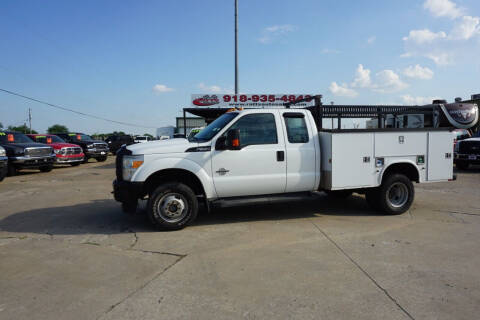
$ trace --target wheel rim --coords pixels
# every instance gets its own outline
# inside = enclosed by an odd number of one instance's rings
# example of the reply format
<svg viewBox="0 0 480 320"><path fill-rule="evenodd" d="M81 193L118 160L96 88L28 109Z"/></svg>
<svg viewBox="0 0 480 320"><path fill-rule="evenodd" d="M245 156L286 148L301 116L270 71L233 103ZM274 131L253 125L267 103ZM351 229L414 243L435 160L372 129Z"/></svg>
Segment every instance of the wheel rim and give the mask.
<svg viewBox="0 0 480 320"><path fill-rule="evenodd" d="M408 201L409 195L409 191L407 187L404 183L399 182L395 182L397 183L392 184L387 191L387 199L390 205L395 208L399 208L405 205Z"/></svg>
<svg viewBox="0 0 480 320"><path fill-rule="evenodd" d="M160 214L161 218L168 222L173 223L180 221L187 215L188 209L188 203L185 197L178 193L166 193L157 203L157 210Z"/></svg>

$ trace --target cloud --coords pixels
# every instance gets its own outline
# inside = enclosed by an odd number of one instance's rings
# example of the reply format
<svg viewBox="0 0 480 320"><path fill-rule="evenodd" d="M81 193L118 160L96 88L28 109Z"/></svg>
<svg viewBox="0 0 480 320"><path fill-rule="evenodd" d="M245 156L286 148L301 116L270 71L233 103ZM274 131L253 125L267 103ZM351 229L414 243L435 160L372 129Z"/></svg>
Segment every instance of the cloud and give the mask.
<svg viewBox="0 0 480 320"><path fill-rule="evenodd" d="M447 17L451 19L457 18L463 15L464 9L459 7L453 2L449 0L425 0L423 7L427 10L434 16L439 17Z"/></svg>
<svg viewBox="0 0 480 320"><path fill-rule="evenodd" d="M369 69L365 69L362 64L359 64L357 68L356 73L354 80L351 85L353 87L366 88L371 86L370 70Z"/></svg>
<svg viewBox="0 0 480 320"><path fill-rule="evenodd" d="M286 25L275 25L268 27L264 28L262 31L262 35L258 40L260 43L265 44L271 43L277 40L298 29L298 27L288 24L284 24Z"/></svg>
<svg viewBox="0 0 480 320"><path fill-rule="evenodd" d="M330 92L336 96L351 97L355 97L359 94L354 90L347 87L349 86L346 84L339 85L335 82L332 82L330 86L329 87Z"/></svg>
<svg viewBox="0 0 480 320"><path fill-rule="evenodd" d="M205 93L233 93L233 90L231 89L223 88L217 85L206 85L206 84L202 82L198 84L197 87Z"/></svg>
<svg viewBox="0 0 480 320"><path fill-rule="evenodd" d="M337 54L341 53L341 51L334 49L330 49L326 48L322 50L321 53L324 54Z"/></svg>
<svg viewBox="0 0 480 320"><path fill-rule="evenodd" d="M457 22L454 27L449 36L450 39L463 40L467 40L471 38L476 35L480 35L480 18L478 17L467 16L463 16L461 21Z"/></svg>
<svg viewBox="0 0 480 320"><path fill-rule="evenodd" d="M381 71L376 74L376 84L372 87L374 91L382 93L388 93L400 91L408 87L408 84L404 82L400 79L399 75L394 72L394 71L386 69L386 70Z"/></svg>
<svg viewBox="0 0 480 320"><path fill-rule="evenodd" d="M162 93L174 91L174 89L172 88L167 87L166 85L161 84L157 84L153 86L152 90L157 93Z"/></svg>
<svg viewBox="0 0 480 320"><path fill-rule="evenodd" d="M428 80L428 79L432 79L434 72L430 69L427 67L422 67L418 64L414 66L410 66L405 69L404 68L403 74L408 77L413 78Z"/></svg>
<svg viewBox="0 0 480 320"><path fill-rule="evenodd" d="M425 97L419 96L415 97L408 94L400 96L405 104L418 105L423 105L432 103L433 100L440 99L437 97Z"/></svg>
<svg viewBox="0 0 480 320"><path fill-rule="evenodd" d="M376 40L376 36L372 36L367 39L367 44L373 44Z"/></svg>
<svg viewBox="0 0 480 320"><path fill-rule="evenodd" d="M445 32L441 31L437 33L433 32L428 29L423 29L421 30L412 30L410 31L408 36L403 38L404 41L409 41L413 42L417 44L421 44L433 42L434 40L446 38L447 36Z"/></svg>

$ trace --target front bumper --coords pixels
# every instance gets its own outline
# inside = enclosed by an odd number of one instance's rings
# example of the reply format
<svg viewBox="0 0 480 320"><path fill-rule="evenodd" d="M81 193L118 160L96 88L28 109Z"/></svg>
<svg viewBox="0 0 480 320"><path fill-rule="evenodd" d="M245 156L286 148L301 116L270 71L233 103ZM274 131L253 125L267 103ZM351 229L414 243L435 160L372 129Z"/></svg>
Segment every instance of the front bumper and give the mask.
<svg viewBox="0 0 480 320"><path fill-rule="evenodd" d="M26 156L12 157L10 159L11 163L22 166L23 167L35 167L53 164L54 161L56 157L55 155L50 155L52 156L40 157L30 157Z"/></svg>
<svg viewBox="0 0 480 320"><path fill-rule="evenodd" d="M84 156L76 157L59 157L57 156L55 160L56 163L59 164L68 164L72 163L83 162L84 158Z"/></svg>
<svg viewBox="0 0 480 320"><path fill-rule="evenodd" d="M475 164L480 164L480 154L458 154L456 153L454 158L454 162L460 161Z"/></svg>
<svg viewBox="0 0 480 320"><path fill-rule="evenodd" d="M108 147L107 149L87 149L87 151L85 153L87 157L94 158L98 157L107 156L109 151Z"/></svg>
<svg viewBox="0 0 480 320"><path fill-rule="evenodd" d="M143 197L143 188L144 182L139 182L119 181L115 179L112 184L113 186L113 192L115 200L119 202L128 202L136 200Z"/></svg>

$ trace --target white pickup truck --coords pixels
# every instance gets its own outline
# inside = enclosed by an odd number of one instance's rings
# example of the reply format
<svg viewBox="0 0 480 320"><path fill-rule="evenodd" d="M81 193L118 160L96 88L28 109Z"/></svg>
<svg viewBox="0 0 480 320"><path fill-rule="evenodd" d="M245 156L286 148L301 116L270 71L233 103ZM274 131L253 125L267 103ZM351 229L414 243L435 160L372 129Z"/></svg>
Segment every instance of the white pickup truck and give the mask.
<svg viewBox="0 0 480 320"><path fill-rule="evenodd" d="M305 109L286 109L256 109L228 112L219 117L189 141L185 139L175 139L125 146L117 153L116 168L117 179L113 183L115 199L122 203L123 210L129 212L136 210L138 199L148 199L148 215L152 223L160 229L180 229L193 222L197 215L199 203L204 203L208 209L214 206L229 206L247 202L289 201L313 192L323 191L340 196L347 196L353 192L365 194L367 202L374 208L388 214L399 214L408 210L414 199L414 183L446 181L453 179L453 135L450 128L318 130L312 112Z"/></svg>

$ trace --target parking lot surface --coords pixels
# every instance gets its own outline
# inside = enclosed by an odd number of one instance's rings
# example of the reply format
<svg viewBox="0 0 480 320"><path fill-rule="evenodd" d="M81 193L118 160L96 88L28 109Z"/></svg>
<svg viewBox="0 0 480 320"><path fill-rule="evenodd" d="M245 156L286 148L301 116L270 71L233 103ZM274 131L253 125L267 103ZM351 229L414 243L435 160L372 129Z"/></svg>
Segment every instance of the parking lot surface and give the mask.
<svg viewBox="0 0 480 320"><path fill-rule="evenodd" d="M126 215L110 194L114 171L114 156L103 163L92 162L75 168L58 168L49 173L26 172L6 179L0 184L0 319L364 319L475 319L480 311L480 169L457 172L458 180L450 183L416 185L416 199L410 212L398 216L383 216L371 210L359 194L340 201L323 196L310 200L279 205L232 208L201 214L195 224L181 231L159 232L152 229L144 214Z"/></svg>

